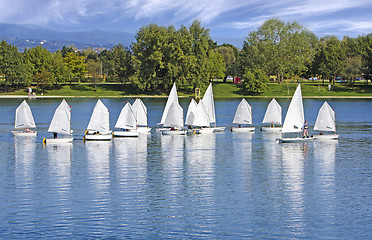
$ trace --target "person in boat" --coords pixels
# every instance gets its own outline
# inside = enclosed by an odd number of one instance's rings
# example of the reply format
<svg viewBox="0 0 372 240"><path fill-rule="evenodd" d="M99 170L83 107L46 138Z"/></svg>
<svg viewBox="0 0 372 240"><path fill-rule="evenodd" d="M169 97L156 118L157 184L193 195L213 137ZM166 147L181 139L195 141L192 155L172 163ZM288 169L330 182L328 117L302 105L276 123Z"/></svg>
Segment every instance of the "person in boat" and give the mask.
<svg viewBox="0 0 372 240"><path fill-rule="evenodd" d="M57 133L55 132L53 132L53 138L56 139L57 139Z"/></svg>
<svg viewBox="0 0 372 240"><path fill-rule="evenodd" d="M305 138L305 134L307 138L309 138L308 129L308 125L306 119L303 127L303 138Z"/></svg>
<svg viewBox="0 0 372 240"><path fill-rule="evenodd" d="M172 126L170 130L172 131L175 131L175 128L173 127Z"/></svg>

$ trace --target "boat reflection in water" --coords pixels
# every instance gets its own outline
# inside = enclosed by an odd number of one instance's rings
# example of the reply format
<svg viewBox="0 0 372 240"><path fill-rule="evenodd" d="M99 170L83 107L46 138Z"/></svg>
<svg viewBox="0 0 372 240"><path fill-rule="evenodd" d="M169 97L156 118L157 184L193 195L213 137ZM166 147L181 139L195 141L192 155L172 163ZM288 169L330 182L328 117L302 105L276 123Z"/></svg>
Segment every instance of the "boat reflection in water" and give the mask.
<svg viewBox="0 0 372 240"><path fill-rule="evenodd" d="M184 153L185 135L161 135L162 162L162 166L161 168L165 177L167 178L167 181L171 183L172 189L169 190L175 195L181 184L184 162Z"/></svg>
<svg viewBox="0 0 372 240"><path fill-rule="evenodd" d="M20 136L14 136L15 160L15 177L16 185L20 187L25 186L30 186L33 180L35 174L33 169L34 165L35 156L36 136L26 136L28 137Z"/></svg>
<svg viewBox="0 0 372 240"><path fill-rule="evenodd" d="M252 140L255 134L254 132L232 132L232 141L233 153L234 155L232 159L234 160L236 166L234 168L237 174L244 176L245 181L249 181L249 183L245 184L246 188L251 186L252 177Z"/></svg>
<svg viewBox="0 0 372 240"><path fill-rule="evenodd" d="M293 143L280 145L282 146L282 163L283 185L283 192L284 190L283 200L286 204L282 205L287 208L289 208L280 210L286 212L285 217L289 219L282 219L288 223L286 230L289 234L295 232L297 236L304 236L304 233L302 229L304 229L306 223L304 222L305 216L305 200L304 185L305 181L304 176L304 162L306 161L308 154L308 142L301 143Z"/></svg>
<svg viewBox="0 0 372 240"><path fill-rule="evenodd" d="M335 167L336 151L338 144L338 140L330 140L326 141L314 141L314 176L315 192L314 194L318 197L314 201L314 205L324 220L330 223L335 223L335 215L337 211L336 206L337 199L336 195L335 184Z"/></svg>
<svg viewBox="0 0 372 240"><path fill-rule="evenodd" d="M48 158L49 167L50 183L53 187L60 192L65 192L70 190L71 184L71 153L73 145L72 143L67 143L61 144L56 145L52 144L48 144L44 146L47 152Z"/></svg>

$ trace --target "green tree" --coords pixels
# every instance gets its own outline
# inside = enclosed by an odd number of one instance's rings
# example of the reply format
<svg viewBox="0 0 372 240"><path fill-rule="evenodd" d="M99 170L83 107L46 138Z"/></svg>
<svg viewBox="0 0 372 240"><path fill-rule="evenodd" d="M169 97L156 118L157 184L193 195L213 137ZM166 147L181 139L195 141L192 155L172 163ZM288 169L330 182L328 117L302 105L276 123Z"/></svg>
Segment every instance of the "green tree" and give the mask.
<svg viewBox="0 0 372 240"><path fill-rule="evenodd" d="M53 78L52 80L53 74L45 69L44 69L40 72L36 73L35 78L37 82L37 83L41 88L42 92L43 92L45 88L49 88L53 86Z"/></svg>
<svg viewBox="0 0 372 240"><path fill-rule="evenodd" d="M238 53L237 49L233 46L228 45L225 45L218 47L217 50L221 55L226 65L226 68L224 73L225 75L225 80L228 75L236 76L238 74L237 72L236 65L238 54Z"/></svg>
<svg viewBox="0 0 372 240"><path fill-rule="evenodd" d="M296 22L292 22L286 23L277 19L268 20L255 31L250 33L244 42L242 51L241 52L241 72L247 67L250 68L259 68L271 75L277 75L279 81L280 83L285 76L290 77L296 74L298 75L307 70L307 66L311 63L315 52L311 37L308 31L302 26Z"/></svg>
<svg viewBox="0 0 372 240"><path fill-rule="evenodd" d="M23 60L22 56L18 51L17 47L10 45L5 41L4 40L0 42L0 74L4 76L7 83L10 84L14 84L23 83L23 76L26 74L25 69L23 65Z"/></svg>
<svg viewBox="0 0 372 240"><path fill-rule="evenodd" d="M122 44L118 44L111 49L112 55L111 53L112 59L112 65L113 69L112 74L113 79L116 81L123 83L129 81L129 78L134 74L134 70L132 58L131 54L129 49L125 48Z"/></svg>
<svg viewBox="0 0 372 240"><path fill-rule="evenodd" d="M244 89L247 93L256 95L268 89L268 84L269 78L261 69L255 68L251 71L247 68L244 75L243 74L244 82L244 86L243 84Z"/></svg>
<svg viewBox="0 0 372 240"><path fill-rule="evenodd" d="M222 56L217 50L212 50L210 51L209 52L209 61L210 59L209 65L210 73L209 73L211 77L217 79L221 79L225 77L225 71L226 71L225 67L226 65Z"/></svg>
<svg viewBox="0 0 372 240"><path fill-rule="evenodd" d="M95 90L96 88L96 84L100 81L101 71L101 63L97 61L92 60L94 59L89 59L87 63L86 64L86 69L89 76L94 84Z"/></svg>
<svg viewBox="0 0 372 240"><path fill-rule="evenodd" d="M85 76L86 72L87 74L86 68L86 64L85 62L86 58L85 56L81 56L77 53L73 52L69 52L63 59L71 74L71 77L76 79L80 82Z"/></svg>

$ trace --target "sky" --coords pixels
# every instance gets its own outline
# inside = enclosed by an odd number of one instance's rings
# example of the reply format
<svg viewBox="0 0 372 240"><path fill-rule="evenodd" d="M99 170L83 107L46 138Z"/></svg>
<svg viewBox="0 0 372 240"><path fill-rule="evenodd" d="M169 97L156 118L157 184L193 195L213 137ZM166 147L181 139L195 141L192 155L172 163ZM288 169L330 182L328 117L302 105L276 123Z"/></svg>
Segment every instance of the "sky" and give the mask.
<svg viewBox="0 0 372 240"><path fill-rule="evenodd" d="M163 26L173 25L178 29L181 25L190 26L194 19L200 20L203 27L209 28L212 39L227 38L243 39L248 36L249 32L254 31L266 20L276 18L286 22L296 21L319 37L327 35L335 35L341 39L344 36L355 37L365 34L372 33L372 0L236 0L0 0L0 23L32 24L39 25L59 30L70 31L91 30L95 29L124 31L135 34L141 27L154 23Z"/></svg>

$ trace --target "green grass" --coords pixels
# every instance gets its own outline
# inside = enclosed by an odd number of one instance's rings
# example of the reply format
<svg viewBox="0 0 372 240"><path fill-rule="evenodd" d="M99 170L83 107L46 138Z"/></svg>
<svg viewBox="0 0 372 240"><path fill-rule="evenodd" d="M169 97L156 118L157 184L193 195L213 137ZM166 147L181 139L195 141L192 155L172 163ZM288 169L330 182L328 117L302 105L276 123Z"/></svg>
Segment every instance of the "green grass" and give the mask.
<svg viewBox="0 0 372 240"><path fill-rule="evenodd" d="M168 91L141 92L132 87L130 84L98 84L95 88L93 84L75 84L71 85L64 85L52 90L43 90L43 96L75 96L98 97L121 97L130 96L167 97L169 93ZM332 86L332 90L328 92L328 83L322 84L322 82L303 82L301 84L303 96L320 97L372 97L372 84L366 85L365 82L360 82L355 85L353 90L350 86L343 83L336 83ZM242 86L233 83L213 82L213 90L215 98L228 98L251 97L292 97L297 85L297 82L279 84L277 83L270 83L267 91L259 95L250 95L244 92ZM194 93L191 88L182 86L177 86L178 90L178 95L181 97L193 97ZM7 93L1 93L0 95L27 95L27 88ZM41 89L35 89L37 96L41 95ZM201 90L201 96L203 96L207 86Z"/></svg>

